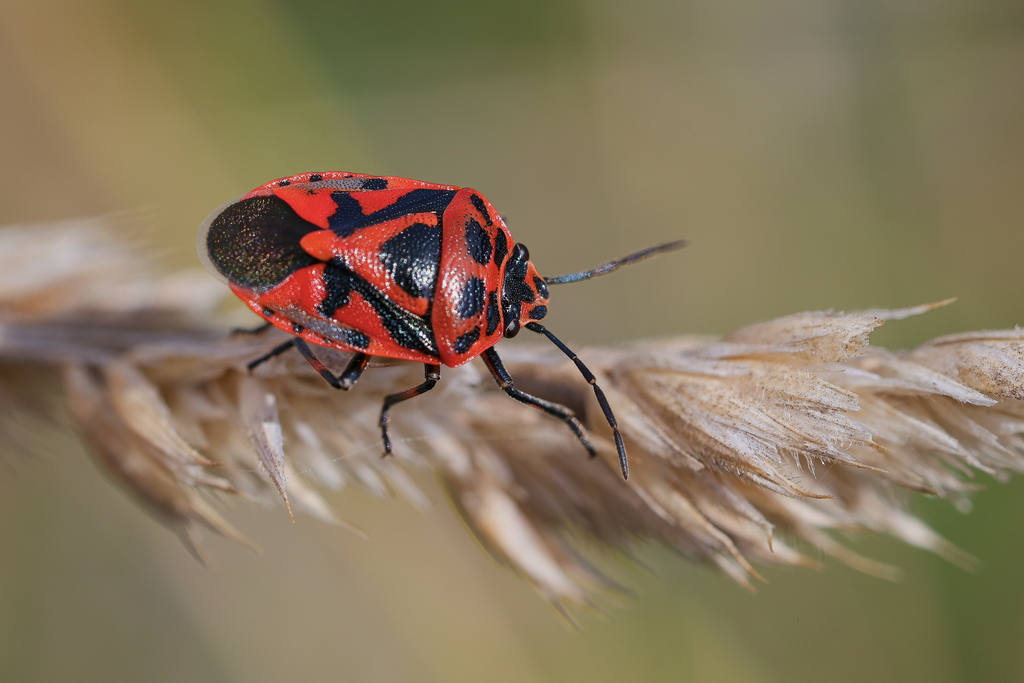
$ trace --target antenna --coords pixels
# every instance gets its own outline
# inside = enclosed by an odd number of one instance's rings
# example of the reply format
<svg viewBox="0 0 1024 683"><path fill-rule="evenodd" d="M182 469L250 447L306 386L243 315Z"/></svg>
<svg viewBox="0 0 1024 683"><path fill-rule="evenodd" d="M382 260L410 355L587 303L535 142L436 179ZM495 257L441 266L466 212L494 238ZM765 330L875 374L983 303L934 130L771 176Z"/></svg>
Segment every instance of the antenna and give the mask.
<svg viewBox="0 0 1024 683"><path fill-rule="evenodd" d="M550 285L575 282L588 279L606 274L625 266L634 264L659 254L680 249L688 245L687 240L680 240L665 243L639 251L619 259L608 262L589 270L555 277L545 278L545 282Z"/></svg>

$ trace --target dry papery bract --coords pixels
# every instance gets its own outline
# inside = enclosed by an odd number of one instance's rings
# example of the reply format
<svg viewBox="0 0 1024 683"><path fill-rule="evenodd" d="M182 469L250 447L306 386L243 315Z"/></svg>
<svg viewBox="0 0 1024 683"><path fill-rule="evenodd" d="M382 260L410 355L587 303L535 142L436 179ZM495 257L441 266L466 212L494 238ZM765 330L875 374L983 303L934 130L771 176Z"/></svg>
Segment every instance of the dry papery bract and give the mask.
<svg viewBox="0 0 1024 683"><path fill-rule="evenodd" d="M682 337L613 348L577 348L599 379L619 420L630 453L631 479L623 482L602 412L574 366L553 347L501 346L508 369L522 389L571 406L593 433L601 454L591 461L564 424L507 398L478 363L443 371L439 388L394 410L395 457L382 459L377 423L382 395L420 383L422 366L378 359L350 393L332 390L297 353L285 353L248 373L245 364L287 338L283 333L232 334L219 308L227 288L200 271L166 275L121 237L112 237L101 222L75 222L0 230L0 290L3 429L14 411L29 411L19 391L40 365L59 369L71 420L104 468L161 516L195 550L193 535L200 525L242 540L222 515L224 494L283 500L288 510L337 523L321 492L355 483L382 497L399 493L417 503L425 502L412 471L434 470L474 533L552 601L585 602L592 589L608 584L578 550L596 541L628 553L638 541L654 540L696 560L713 564L744 585L756 576L754 564L813 565L805 551L815 549L866 571L885 574L892 570L855 554L835 539L835 530L883 532L960 562L968 559L907 511L904 504L912 492L958 498L972 490L972 472L1004 473L1024 469L1024 331L1012 330L951 335L899 354L868 345L868 334L885 321L925 312L933 306L851 313L808 312L750 325L722 339ZM322 350L323 359L337 371L348 354Z"/></svg>

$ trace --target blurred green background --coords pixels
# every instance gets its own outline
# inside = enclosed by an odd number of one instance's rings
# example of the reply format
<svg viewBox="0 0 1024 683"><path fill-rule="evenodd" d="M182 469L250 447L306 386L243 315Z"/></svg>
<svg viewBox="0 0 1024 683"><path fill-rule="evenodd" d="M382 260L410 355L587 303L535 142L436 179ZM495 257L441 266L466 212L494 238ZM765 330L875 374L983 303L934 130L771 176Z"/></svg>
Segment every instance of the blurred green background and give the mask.
<svg viewBox="0 0 1024 683"><path fill-rule="evenodd" d="M891 324L875 336L880 343L904 348L939 334L1024 323L1024 4L1007 0L789 0L694 3L671 0L298 2L260 1L2 0L0 9L0 225L129 211L177 266L195 266L194 230L212 208L270 179L303 171L346 170L475 187L492 199L545 274L577 270L663 239L690 238L687 251L598 281L557 290L549 326L577 346L688 332L723 333L750 322L806 309L895 307L959 296L959 303L915 320ZM168 532L102 479L72 440L54 436L46 457L4 463L0 488L0 681L709 681L1024 681L1024 484L988 482L968 516L942 501L915 501L915 510L984 564L972 574L886 539L851 539L857 550L906 569L898 584L864 576L828 560L826 572L764 570L769 581L752 596L717 574L652 548L645 552L646 570L617 569L637 596L607 605L607 616L582 611L579 632L568 628L540 598L478 548L440 497L430 514L350 490L331 498L343 515L372 532L369 542L302 517L294 526L280 509L233 505L228 516L265 551L260 555L208 536L209 569L200 567Z"/></svg>

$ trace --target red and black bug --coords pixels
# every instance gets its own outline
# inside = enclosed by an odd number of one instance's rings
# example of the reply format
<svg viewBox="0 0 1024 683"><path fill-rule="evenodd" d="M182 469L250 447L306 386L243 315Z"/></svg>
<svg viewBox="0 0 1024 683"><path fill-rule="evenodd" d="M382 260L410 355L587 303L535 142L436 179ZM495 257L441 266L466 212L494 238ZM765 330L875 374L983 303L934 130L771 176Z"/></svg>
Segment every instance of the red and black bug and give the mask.
<svg viewBox="0 0 1024 683"><path fill-rule="evenodd" d="M294 337L248 365L250 369L294 346L333 387L348 390L359 378L372 355L424 363L424 383L384 399L379 422L386 455L392 448L388 433L391 406L433 389L440 377L440 366L457 367L480 355L504 393L564 421L592 456L597 454L582 425L569 408L519 391L493 347L499 340L517 335L522 326L545 336L573 361L593 389L614 437L623 476L629 476L626 450L614 415L593 374L566 345L538 322L547 315L548 286L587 279L685 245L680 241L655 246L590 270L557 277L542 278L530 260L526 246L514 242L503 220L484 197L472 189L433 184L402 178L335 172L301 174L272 181L218 208L203 222L197 242L201 259L257 314ZM354 353L346 368L336 377L314 354L309 343Z"/></svg>

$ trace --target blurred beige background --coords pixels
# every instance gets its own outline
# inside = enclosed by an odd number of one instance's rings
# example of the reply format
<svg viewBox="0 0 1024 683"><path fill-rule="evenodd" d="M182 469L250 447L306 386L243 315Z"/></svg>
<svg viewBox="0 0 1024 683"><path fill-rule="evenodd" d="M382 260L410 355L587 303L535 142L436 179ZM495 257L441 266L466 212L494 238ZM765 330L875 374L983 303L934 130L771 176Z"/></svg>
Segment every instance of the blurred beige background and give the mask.
<svg viewBox="0 0 1024 683"><path fill-rule="evenodd" d="M1024 323L1024 5L1002 0L878 0L699 3L653 0L363 2L50 0L0 2L0 225L111 213L146 231L171 264L194 267L194 230L212 208L270 179L303 171L346 170L476 187L491 199L546 274L580 269L661 240L689 238L688 250L615 275L555 291L549 326L576 347L688 332L720 334L752 321L805 309L895 307L959 296L954 306L880 330L875 341L899 348L951 332ZM302 517L293 526L282 511L234 504L225 514L265 550L258 556L219 538L206 538L210 568L199 567L171 535L100 477L72 439L54 434L44 458L0 461L0 681L349 681L1024 680L1024 591L1024 484L990 482L967 516L941 501L916 501L915 510L984 565L973 575L885 539L852 539L858 550L906 569L902 583L886 583L827 561L827 572L767 570L768 583L752 596L720 576L652 548L644 554L646 571L609 561L636 598L601 602L608 614L578 613L581 631L567 629L547 604L479 549L438 494L429 514L350 490L332 498L342 514L372 533L369 542Z"/></svg>

